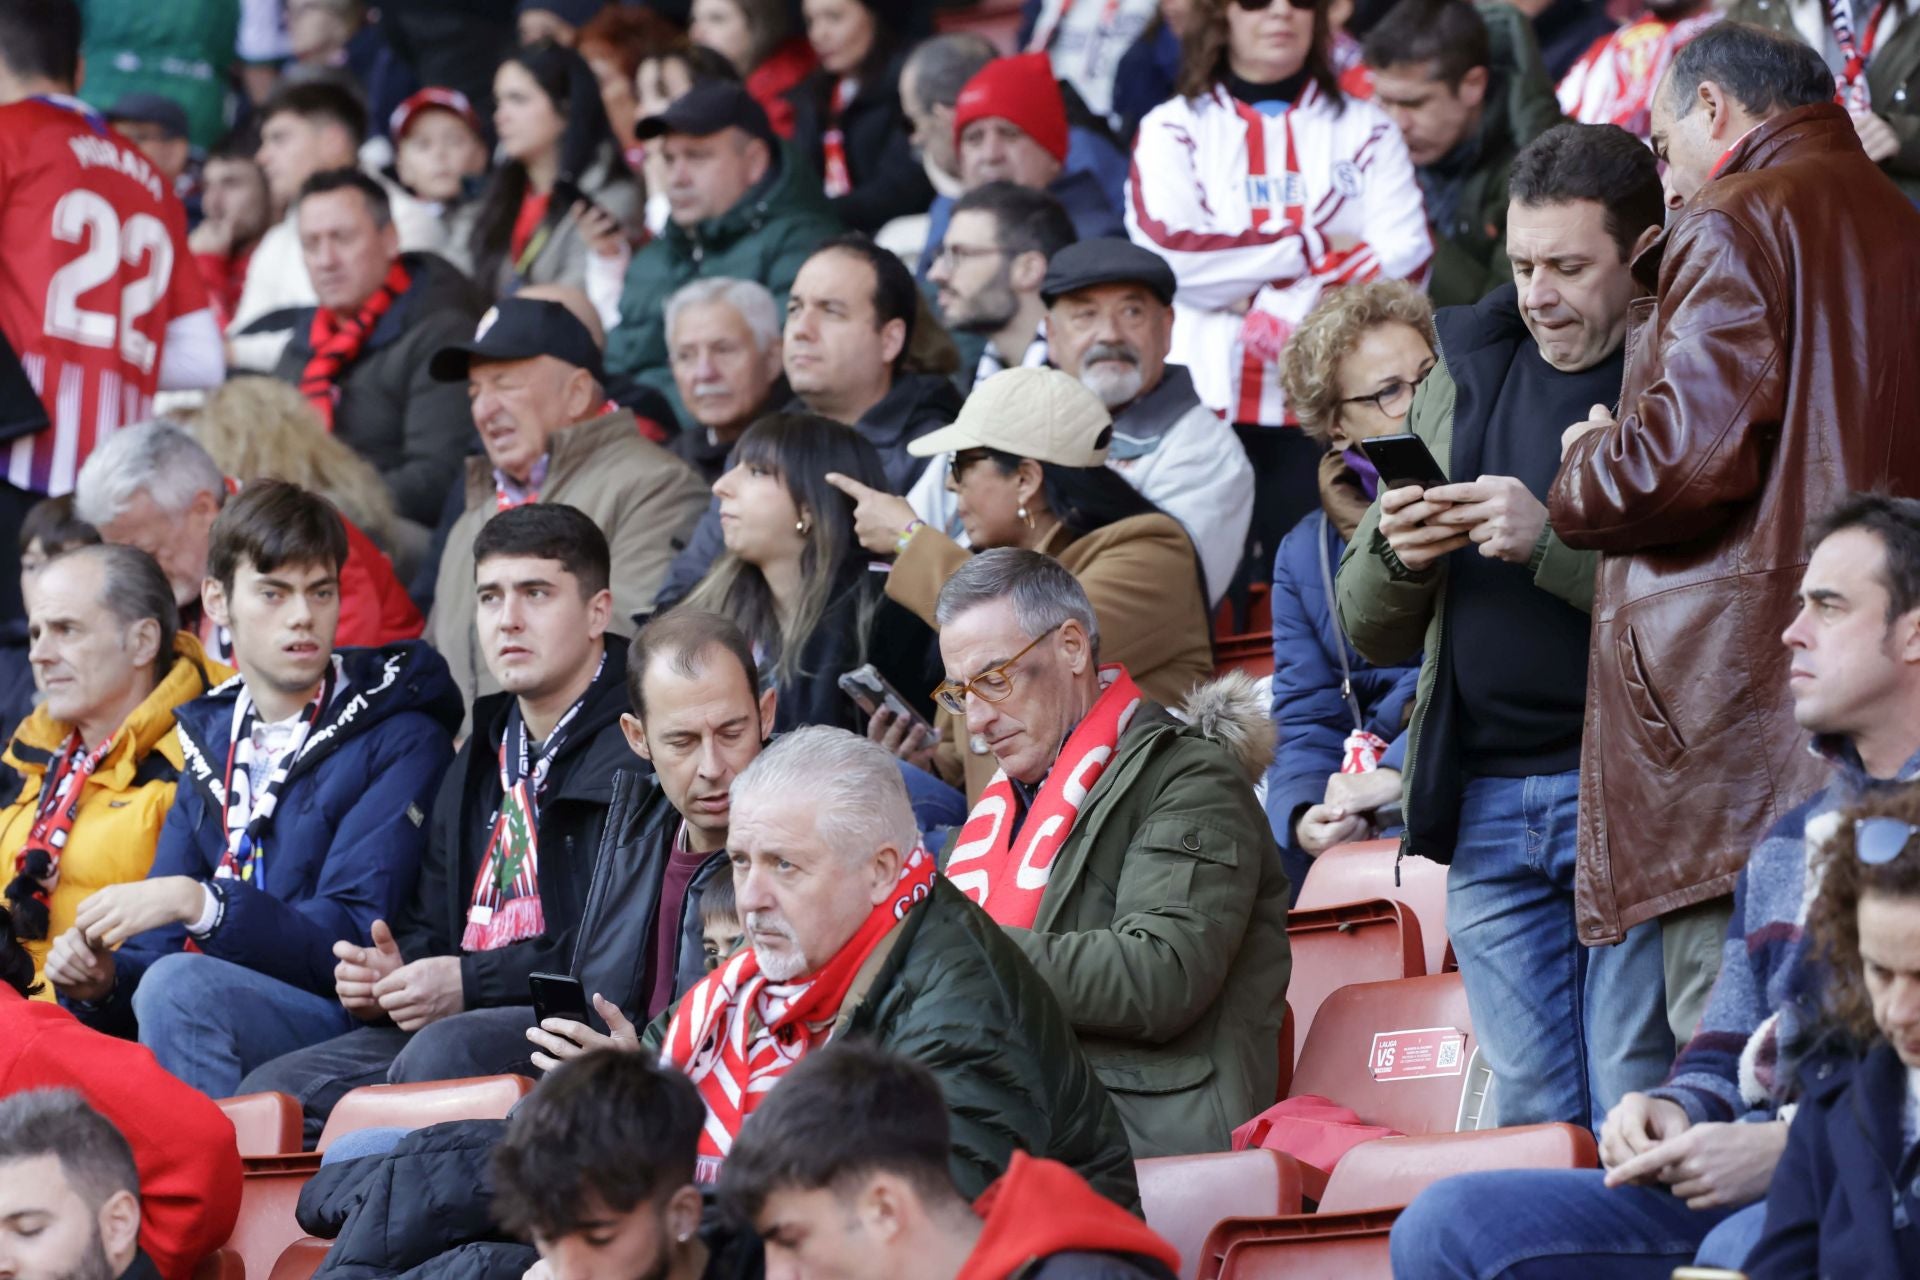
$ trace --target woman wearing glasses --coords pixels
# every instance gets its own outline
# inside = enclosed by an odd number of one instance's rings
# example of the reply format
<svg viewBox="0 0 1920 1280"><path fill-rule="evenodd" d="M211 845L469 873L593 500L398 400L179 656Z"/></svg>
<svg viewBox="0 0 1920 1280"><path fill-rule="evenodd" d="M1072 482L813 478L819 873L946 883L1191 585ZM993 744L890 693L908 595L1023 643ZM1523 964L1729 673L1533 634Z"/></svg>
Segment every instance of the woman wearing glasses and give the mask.
<svg viewBox="0 0 1920 1280"><path fill-rule="evenodd" d="M1281 382L1303 432L1323 450L1318 475L1322 510L1299 522L1281 542L1273 567L1272 609L1275 663L1270 710L1277 729L1277 749L1267 775L1266 808L1296 896L1313 858L1334 845L1383 833L1380 809L1399 807L1401 737L1417 681L1419 660L1377 669L1352 649L1333 610L1329 587L1347 542L1376 495L1377 477L1358 442L1403 431L1415 389L1435 364L1431 306L1423 294L1403 281L1378 281L1329 291L1296 331L1281 360Z"/></svg>
<svg viewBox="0 0 1920 1280"><path fill-rule="evenodd" d="M877 486L886 484L880 460L872 446L852 429L814 414L778 413L759 420L739 438L732 467L714 484L726 550L687 599L689 606L717 611L735 620L752 643L763 674L779 691L774 727L780 731L811 724L836 725L864 733L868 723L838 684L840 676L870 662L924 718L932 715L930 692L942 675L933 634L919 618L886 598L884 566L876 567L854 537L852 503L823 478L831 472Z"/></svg>
<svg viewBox="0 0 1920 1280"><path fill-rule="evenodd" d="M1381 278L1421 279L1432 254L1423 201L1400 133L1378 107L1342 94L1330 57L1329 0L1196 0L1183 43L1178 95L1147 114L1140 127L1126 212L1129 234L1172 264L1179 283L1171 361L1190 367L1200 399L1239 427L1258 476L1254 528L1257 544L1272 549L1286 529L1317 505L1315 480L1320 448L1292 427L1295 421L1277 380L1279 354L1326 287Z"/></svg>

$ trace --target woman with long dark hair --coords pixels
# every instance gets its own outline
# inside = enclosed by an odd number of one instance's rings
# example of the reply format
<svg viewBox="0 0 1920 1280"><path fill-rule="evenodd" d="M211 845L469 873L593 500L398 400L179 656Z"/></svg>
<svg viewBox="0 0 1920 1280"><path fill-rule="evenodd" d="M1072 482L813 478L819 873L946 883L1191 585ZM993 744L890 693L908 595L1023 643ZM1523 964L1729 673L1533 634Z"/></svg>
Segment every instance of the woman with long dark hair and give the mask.
<svg viewBox="0 0 1920 1280"><path fill-rule="evenodd" d="M932 632L922 621L885 597L886 580L854 536L853 503L825 479L830 474L849 476L880 487L886 482L877 451L853 429L817 415L795 412L773 414L751 425L736 445L733 466L714 484L726 549L689 597L687 604L725 614L742 628L780 695L774 726L781 730L812 724L830 724L865 731L866 720L838 685L839 677L869 662L925 716L932 714L931 691L942 677Z"/></svg>
<svg viewBox="0 0 1920 1280"><path fill-rule="evenodd" d="M629 233L636 227L641 194L628 170L603 108L598 82L583 58L570 49L544 41L516 51L496 71L494 124L504 158L475 209L466 243L473 278L485 289L504 297L527 283L584 285L589 244L575 219L574 206L584 200L602 209Z"/></svg>

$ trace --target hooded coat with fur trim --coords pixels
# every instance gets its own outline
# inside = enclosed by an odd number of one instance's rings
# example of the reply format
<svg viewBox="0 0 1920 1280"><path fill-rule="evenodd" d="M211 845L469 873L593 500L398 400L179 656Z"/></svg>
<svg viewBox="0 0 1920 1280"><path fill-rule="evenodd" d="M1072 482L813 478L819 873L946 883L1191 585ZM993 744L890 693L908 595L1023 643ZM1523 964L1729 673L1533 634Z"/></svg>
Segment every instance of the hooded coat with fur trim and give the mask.
<svg viewBox="0 0 1920 1280"><path fill-rule="evenodd" d="M1088 795L1054 865L1032 929L1006 930L1052 988L1122 1116L1136 1158L1226 1150L1232 1129L1273 1102L1276 1093L1279 1036L1291 963L1287 938L1288 880L1253 785L1272 755L1273 728L1254 683L1238 674L1196 688L1178 715L1147 700L1121 736L1113 758Z"/></svg>

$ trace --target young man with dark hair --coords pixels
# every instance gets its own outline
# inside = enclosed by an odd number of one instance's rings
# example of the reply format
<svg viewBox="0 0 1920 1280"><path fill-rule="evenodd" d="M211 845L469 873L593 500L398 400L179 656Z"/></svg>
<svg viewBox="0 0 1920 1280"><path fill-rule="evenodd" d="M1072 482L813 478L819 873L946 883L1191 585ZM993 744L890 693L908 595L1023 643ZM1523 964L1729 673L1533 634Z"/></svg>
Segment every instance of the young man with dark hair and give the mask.
<svg viewBox="0 0 1920 1280"><path fill-rule="evenodd" d="M939 1082L926 1067L866 1042L836 1043L804 1059L747 1121L724 1168L719 1195L726 1216L764 1238L769 1276L830 1275L847 1280L1016 1280L1172 1280L1180 1264L1179 1252L1142 1221L1099 1194L1068 1166L1015 1151L1007 1171L970 1206L951 1179L948 1109Z"/></svg>
<svg viewBox="0 0 1920 1280"><path fill-rule="evenodd" d="M1580 819L1579 923L1583 942L1602 947L1643 922L1656 923L1663 937L1674 1034L1690 1033L1707 998L1736 877L1756 839L1821 781L1791 715L1787 654L1754 641L1793 616L1793 586L1807 557L1799 526L1851 488L1920 493L1920 442L1905 425L1920 418L1920 382L1888 371L1920 368L1920 212L1866 154L1820 54L1793 35L1722 21L1679 51L1653 103L1653 151L1667 160L1668 231L1637 267L1657 294L1634 318L1630 383L1573 421L1549 505L1567 544L1599 554Z"/></svg>
<svg viewBox="0 0 1920 1280"><path fill-rule="evenodd" d="M1436 246L1428 292L1437 305L1473 304L1512 277L1504 246L1508 199L1508 172L1519 150L1562 119L1529 22L1515 7L1495 0L1477 5L1470 0L1402 0L1369 31L1364 49L1376 100L1402 131L1424 199Z"/></svg>
<svg viewBox="0 0 1920 1280"><path fill-rule="evenodd" d="M432 801L426 851L414 889L382 904L369 935L344 928L334 933L326 985L360 1027L267 1064L249 1075L239 1091L283 1090L303 1101L311 1137L344 1092L365 1083L424 1081L533 1070L525 1032L533 1023L529 975L568 969L608 815L614 772L632 759L619 722L625 707L626 641L607 632L611 614L608 542L588 516L562 504L533 503L497 514L474 541L477 620L484 659L504 692L479 698L472 707L472 729Z"/></svg>
<svg viewBox="0 0 1920 1280"><path fill-rule="evenodd" d="M87 898L49 956L46 973L66 1002L92 1026L141 1039L169 1071L215 1098L235 1094L244 1073L282 1053L339 1034L353 1025L332 992L332 946L341 936L362 939L405 895L425 846L424 815L448 761L459 708L444 662L420 641L403 642L382 650L335 650L340 570L348 549L341 517L324 499L281 481L257 481L229 502L213 524L204 594L207 611L231 633L239 675L178 712L183 778L146 879L105 888Z"/></svg>
<svg viewBox="0 0 1920 1280"><path fill-rule="evenodd" d="M685 1076L636 1053L596 1052L557 1067L513 1114L492 1160L495 1219L509 1231L533 1241L552 1280L714 1280L741 1275L743 1264L757 1252L750 1235L701 1231L702 1195L693 1180L697 1146L706 1114L697 1091Z"/></svg>
<svg viewBox="0 0 1920 1280"><path fill-rule="evenodd" d="M1046 365L1048 357L1041 286L1052 258L1076 240L1076 233L1063 208L1048 194L1004 180L974 188L957 201L927 278L937 289L941 316L950 329L975 335L986 342L973 378L974 387L1006 367Z"/></svg>
<svg viewBox="0 0 1920 1280"><path fill-rule="evenodd" d="M1414 398L1407 422L1454 483L1386 487L1348 544L1336 585L1340 617L1355 648L1375 663L1403 662L1425 652L1404 771L1405 851L1450 863L1448 922L1482 1050L1501 1083L1493 1100L1502 1124L1560 1121L1594 1127L1623 1093L1655 1084L1671 1059L1658 930L1635 931L1619 946L1588 951L1575 927L1576 831L1594 556L1567 548L1543 505L1559 465L1558 422L1619 393L1629 309L1641 291L1629 264L1660 233L1663 213L1657 168L1644 145L1613 125L1561 125L1522 151L1511 169L1507 248L1515 279L1472 307L1443 308L1435 318L1442 356Z"/></svg>

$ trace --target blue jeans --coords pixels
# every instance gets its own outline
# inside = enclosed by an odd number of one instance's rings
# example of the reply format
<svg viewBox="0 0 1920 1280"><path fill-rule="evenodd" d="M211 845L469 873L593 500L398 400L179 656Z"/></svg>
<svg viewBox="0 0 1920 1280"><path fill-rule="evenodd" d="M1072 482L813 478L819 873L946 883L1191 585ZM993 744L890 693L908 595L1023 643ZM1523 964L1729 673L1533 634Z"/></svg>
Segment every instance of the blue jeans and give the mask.
<svg viewBox="0 0 1920 1280"><path fill-rule="evenodd" d="M242 1079L253 1069L279 1056L342 1035L357 1024L335 998L314 993L231 962L196 953L183 952L162 957L147 969L132 997L140 1038L167 1071L213 1099L236 1095Z"/></svg>
<svg viewBox="0 0 1920 1280"><path fill-rule="evenodd" d="M1522 778L1473 777L1463 787L1459 834L1448 879L1447 921L1481 1052L1494 1077L1493 1104L1501 1126L1558 1121L1598 1128L1608 1110L1627 1092L1651 1088L1663 1080L1676 1052L1666 1017L1661 933L1656 923L1636 927L1617 947L1587 948L1578 941L1574 915L1578 774L1571 772Z"/></svg>
<svg viewBox="0 0 1920 1280"><path fill-rule="evenodd" d="M902 760L899 764L916 820L928 848L937 853L941 846L933 840L933 833L963 824L968 812L965 794L933 774Z"/></svg>
<svg viewBox="0 0 1920 1280"><path fill-rule="evenodd" d="M1392 1272L1397 1280L1551 1280L1575 1275L1584 1280L1667 1280L1674 1267L1696 1263L1738 1270L1762 1232L1765 1200L1736 1210L1691 1210L1663 1187L1604 1187L1604 1174L1598 1170L1516 1171L1461 1175L1441 1181L1424 1191L1394 1224L1391 1241Z"/></svg>

